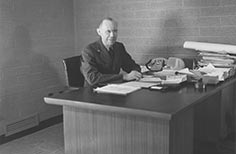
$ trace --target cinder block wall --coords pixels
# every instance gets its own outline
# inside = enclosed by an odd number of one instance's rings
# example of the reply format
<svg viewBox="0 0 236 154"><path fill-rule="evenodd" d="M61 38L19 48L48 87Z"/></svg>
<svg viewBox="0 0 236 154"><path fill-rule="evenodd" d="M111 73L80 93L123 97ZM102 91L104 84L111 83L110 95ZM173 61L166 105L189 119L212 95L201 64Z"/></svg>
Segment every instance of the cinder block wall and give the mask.
<svg viewBox="0 0 236 154"><path fill-rule="evenodd" d="M38 112L40 120L44 120L62 113L61 112L61 108L44 104L43 97L44 96L51 92L58 91L64 87L64 77L61 60L66 56L70 56L74 54L74 34L73 11L73 0L0 0L0 136L2 133L3 122L7 123Z"/></svg>
<svg viewBox="0 0 236 154"><path fill-rule="evenodd" d="M76 52L79 53L85 46L87 44L95 40L97 37L95 30L100 19L109 16L115 18L119 23L119 40L125 44L128 51L138 63L145 63L149 58L159 56L167 57L171 56L186 57L195 57L195 52L185 50L182 48L184 41L198 41L218 43L223 43L236 45L236 1L232 0L100 0L92 1L74 0L75 32L75 38Z"/></svg>

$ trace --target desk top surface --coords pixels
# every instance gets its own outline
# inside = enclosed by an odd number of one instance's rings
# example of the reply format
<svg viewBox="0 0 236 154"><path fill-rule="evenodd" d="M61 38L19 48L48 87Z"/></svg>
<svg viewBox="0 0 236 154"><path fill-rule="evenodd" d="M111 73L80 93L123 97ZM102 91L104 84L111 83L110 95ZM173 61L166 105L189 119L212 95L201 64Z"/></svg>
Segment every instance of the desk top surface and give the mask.
<svg viewBox="0 0 236 154"><path fill-rule="evenodd" d="M77 90L68 91L61 94L57 94L50 97L45 97L45 102L49 104L64 105L79 107L83 107L93 109L114 110L125 109L137 111L142 112L147 112L151 114L158 114L154 116L160 116L164 117L169 118L173 115L179 112L187 109L196 104L220 91L222 89L236 82L236 78L232 78L216 85L207 85L206 89L202 90L196 89L192 83L185 83L177 89L168 89L165 91L153 91L146 89L141 89L127 95L106 94L98 93L94 92L92 88L88 87Z"/></svg>

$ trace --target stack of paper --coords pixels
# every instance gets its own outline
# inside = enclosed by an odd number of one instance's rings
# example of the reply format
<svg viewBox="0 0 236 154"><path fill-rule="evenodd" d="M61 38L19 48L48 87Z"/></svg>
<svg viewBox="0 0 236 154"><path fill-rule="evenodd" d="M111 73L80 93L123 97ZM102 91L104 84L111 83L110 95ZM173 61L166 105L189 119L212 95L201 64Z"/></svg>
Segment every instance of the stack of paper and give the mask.
<svg viewBox="0 0 236 154"><path fill-rule="evenodd" d="M203 72L206 74L202 77L207 76L208 78L212 76L213 77L217 77L219 81L223 81L227 78L229 77L230 71L231 68L217 68L212 65L213 64L208 64L207 66L197 69L201 72Z"/></svg>
<svg viewBox="0 0 236 154"><path fill-rule="evenodd" d="M120 84L123 86L140 87L138 88L148 88L155 85L158 85L158 83L152 82L147 82L133 81L129 81L131 82L127 82Z"/></svg>
<svg viewBox="0 0 236 154"><path fill-rule="evenodd" d="M102 93L108 93L113 94L126 95L140 89L140 87L130 86L128 86L120 84L110 84L108 85L107 85L103 87L101 87L94 89L95 92Z"/></svg>
<svg viewBox="0 0 236 154"><path fill-rule="evenodd" d="M205 66L211 63L212 64L215 66L228 66L226 67L233 65L235 63L236 57L234 56L230 56L229 54L225 53L217 53L202 51L198 53L199 57L199 65L201 66Z"/></svg>
<svg viewBox="0 0 236 154"><path fill-rule="evenodd" d="M220 44L212 43L196 42L190 41L186 41L183 46L184 46L184 48L192 49L196 50L199 54L200 59L197 63L201 66L205 66L211 63L212 64L215 66L226 67L233 66L231 65L235 64L236 58L236 46L234 45Z"/></svg>

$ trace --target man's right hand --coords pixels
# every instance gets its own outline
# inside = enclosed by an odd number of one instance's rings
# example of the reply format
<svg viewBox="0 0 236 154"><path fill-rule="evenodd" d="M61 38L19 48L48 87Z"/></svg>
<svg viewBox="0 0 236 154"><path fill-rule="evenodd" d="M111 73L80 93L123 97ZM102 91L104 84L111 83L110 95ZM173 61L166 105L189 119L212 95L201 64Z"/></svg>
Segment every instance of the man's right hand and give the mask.
<svg viewBox="0 0 236 154"><path fill-rule="evenodd" d="M135 70L134 70L129 73L127 73L123 74L123 80L127 81L134 80L140 80L142 78L142 74L139 72Z"/></svg>

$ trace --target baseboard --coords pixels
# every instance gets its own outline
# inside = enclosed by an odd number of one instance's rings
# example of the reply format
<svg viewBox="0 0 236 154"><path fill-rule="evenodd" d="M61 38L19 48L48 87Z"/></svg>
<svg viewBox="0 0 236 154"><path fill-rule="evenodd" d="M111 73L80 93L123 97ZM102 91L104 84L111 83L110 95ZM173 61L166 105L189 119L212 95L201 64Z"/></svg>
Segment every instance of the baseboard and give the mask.
<svg viewBox="0 0 236 154"><path fill-rule="evenodd" d="M0 116L0 136L4 135L4 131L5 133L4 128L4 121L3 118L2 120Z"/></svg>
<svg viewBox="0 0 236 154"><path fill-rule="evenodd" d="M9 136L1 135L0 138L0 145L5 143L9 142L18 138L20 138L33 133L46 128L59 123L63 122L63 115L58 115L58 116L39 122L39 125L36 126L23 131L17 133Z"/></svg>

